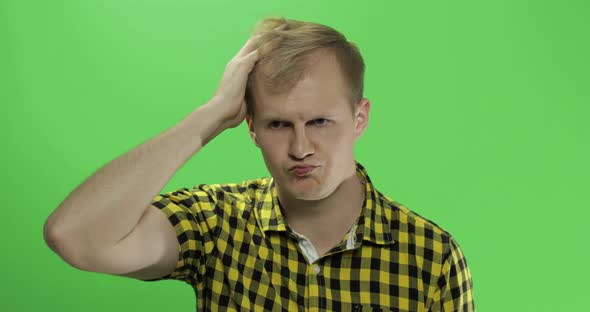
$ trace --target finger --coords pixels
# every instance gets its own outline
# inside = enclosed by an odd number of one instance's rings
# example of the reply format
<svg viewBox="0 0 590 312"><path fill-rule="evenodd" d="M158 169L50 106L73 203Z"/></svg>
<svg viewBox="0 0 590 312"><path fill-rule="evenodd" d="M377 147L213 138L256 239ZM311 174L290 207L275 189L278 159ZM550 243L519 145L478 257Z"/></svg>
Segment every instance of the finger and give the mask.
<svg viewBox="0 0 590 312"><path fill-rule="evenodd" d="M279 47L283 38L279 37L277 37L266 43L259 48L260 56L263 56L267 54L271 51Z"/></svg>
<svg viewBox="0 0 590 312"><path fill-rule="evenodd" d="M243 57L252 52L254 46L256 41L262 34L258 34L250 37L243 47L240 50L237 55L239 57Z"/></svg>
<svg viewBox="0 0 590 312"><path fill-rule="evenodd" d="M277 27L273 29L275 30L282 30L286 28L287 24L288 23L284 23L280 25Z"/></svg>
<svg viewBox="0 0 590 312"><path fill-rule="evenodd" d="M240 50L238 53L239 58L240 57L244 57L251 53L253 51L253 47L255 44L257 39L258 39L264 34L262 33L255 35L251 36L246 43ZM274 30L283 30L288 26L287 22L282 24L274 28ZM270 41L274 41L274 39Z"/></svg>
<svg viewBox="0 0 590 312"><path fill-rule="evenodd" d="M254 50L249 53L242 59L244 63L248 64L245 67L246 69L247 67L250 72L254 66L254 62L255 63L259 60L260 56L260 51L258 50Z"/></svg>

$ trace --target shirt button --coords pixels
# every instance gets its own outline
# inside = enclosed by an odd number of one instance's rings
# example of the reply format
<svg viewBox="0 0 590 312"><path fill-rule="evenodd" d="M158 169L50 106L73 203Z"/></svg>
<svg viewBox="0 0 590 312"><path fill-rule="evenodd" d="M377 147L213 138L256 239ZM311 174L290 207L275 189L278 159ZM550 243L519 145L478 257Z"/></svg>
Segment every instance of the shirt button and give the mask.
<svg viewBox="0 0 590 312"><path fill-rule="evenodd" d="M320 270L320 266L316 264L315 264L313 268L314 272L317 274L319 274L321 269Z"/></svg>

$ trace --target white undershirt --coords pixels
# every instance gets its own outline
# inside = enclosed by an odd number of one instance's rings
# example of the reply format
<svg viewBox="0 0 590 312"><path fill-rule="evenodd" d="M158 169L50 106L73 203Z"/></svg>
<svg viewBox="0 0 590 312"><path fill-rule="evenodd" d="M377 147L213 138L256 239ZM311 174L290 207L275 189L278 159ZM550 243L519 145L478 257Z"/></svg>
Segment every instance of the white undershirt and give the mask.
<svg viewBox="0 0 590 312"><path fill-rule="evenodd" d="M303 235L298 233L291 229L293 233L298 239L298 244L304 255L307 259L308 263L311 264L315 262L319 257L317 251L309 239ZM347 240L347 244L346 249L349 250L354 248L355 241L356 237L355 233L356 223L352 225L352 226L349 232L349 236Z"/></svg>

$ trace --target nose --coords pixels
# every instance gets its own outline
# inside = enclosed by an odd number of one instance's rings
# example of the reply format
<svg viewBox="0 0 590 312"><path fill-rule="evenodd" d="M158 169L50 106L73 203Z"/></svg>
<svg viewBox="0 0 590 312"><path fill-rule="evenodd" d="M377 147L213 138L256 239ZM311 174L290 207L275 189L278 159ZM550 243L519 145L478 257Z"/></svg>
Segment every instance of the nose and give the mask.
<svg viewBox="0 0 590 312"><path fill-rule="evenodd" d="M294 135L291 139L289 150L289 155L297 159L303 159L314 152L312 143L309 139L305 131L305 124L301 127L293 126L294 131Z"/></svg>

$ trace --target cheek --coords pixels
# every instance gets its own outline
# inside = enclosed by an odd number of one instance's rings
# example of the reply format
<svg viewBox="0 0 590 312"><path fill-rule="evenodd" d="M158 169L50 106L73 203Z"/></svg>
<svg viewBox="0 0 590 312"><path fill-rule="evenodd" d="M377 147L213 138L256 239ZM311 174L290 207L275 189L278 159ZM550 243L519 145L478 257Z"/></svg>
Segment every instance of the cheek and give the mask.
<svg viewBox="0 0 590 312"><path fill-rule="evenodd" d="M352 131L348 131L348 132L340 127L333 127L335 128L327 129L319 135L323 136L322 137L322 141L331 146L338 146L339 149L343 147L343 145L348 146L351 139Z"/></svg>
<svg viewBox="0 0 590 312"><path fill-rule="evenodd" d="M354 152L354 137L352 131L347 132L345 131L341 131L333 135L331 139L326 142L326 145L334 156L340 158L345 157L350 154Z"/></svg>
<svg viewBox="0 0 590 312"><path fill-rule="evenodd" d="M271 160L276 159L280 155L282 150L284 149L282 140L274 139L271 137L266 137L258 139L259 146L262 153L265 158Z"/></svg>

